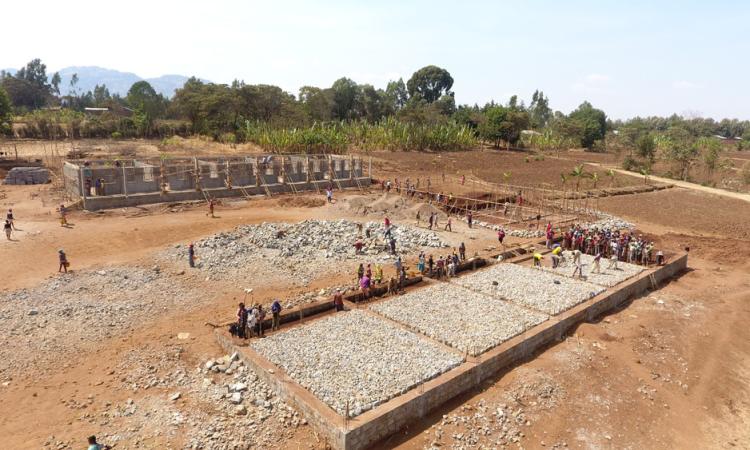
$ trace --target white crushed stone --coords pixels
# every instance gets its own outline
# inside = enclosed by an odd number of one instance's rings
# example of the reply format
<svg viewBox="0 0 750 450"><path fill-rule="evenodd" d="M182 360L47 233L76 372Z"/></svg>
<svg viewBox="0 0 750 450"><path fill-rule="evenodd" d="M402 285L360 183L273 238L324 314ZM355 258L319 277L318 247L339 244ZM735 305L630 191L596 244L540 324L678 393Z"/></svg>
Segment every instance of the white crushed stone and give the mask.
<svg viewBox="0 0 750 450"><path fill-rule="evenodd" d="M412 253L427 248L449 247L436 233L401 224L391 224L392 234L396 242L396 255L391 255L384 236L384 226L382 222L366 222L360 234L356 222L345 220L328 221L324 220L306 220L298 223L264 223L257 225L243 225L229 232L218 233L194 243L197 258L196 267L212 276L227 278L245 278L248 270L281 272L286 276L291 275L306 280L321 272L338 269L332 261L386 262L395 260L396 256ZM187 266L187 246L178 244L164 252L161 256L170 261ZM354 244L361 235L364 250L361 255L356 255ZM369 229L370 237L365 234Z"/></svg>
<svg viewBox="0 0 750 450"><path fill-rule="evenodd" d="M558 314L604 291L603 287L589 283L568 278L530 267L511 264L500 263L466 276L453 279L453 283L494 296L504 298L552 315Z"/></svg>
<svg viewBox="0 0 750 450"><path fill-rule="evenodd" d="M582 271L584 275L583 279L588 282L607 287L612 287L642 272L644 268L640 266L617 261L617 269L607 269L610 263L609 259L602 257L600 261L600 273L593 272L594 265L593 261L594 257L587 254L581 254ZM574 270L572 251L562 251L563 257L557 269L551 268L551 255L549 255L550 260L543 263L543 270L560 275L572 277Z"/></svg>
<svg viewBox="0 0 750 450"><path fill-rule="evenodd" d="M526 309L500 299L484 295L452 284L443 283L410 292L405 295L374 305L370 309L415 329L426 335L457 349L475 356L484 352L504 342L547 319L547 315Z"/></svg>
<svg viewBox="0 0 750 450"><path fill-rule="evenodd" d="M348 400L350 417L354 417L439 375L462 363L463 358L385 320L374 317L367 312L354 310L333 315L315 322L267 337L252 344L252 348L281 368L293 379L341 415L345 415Z"/></svg>

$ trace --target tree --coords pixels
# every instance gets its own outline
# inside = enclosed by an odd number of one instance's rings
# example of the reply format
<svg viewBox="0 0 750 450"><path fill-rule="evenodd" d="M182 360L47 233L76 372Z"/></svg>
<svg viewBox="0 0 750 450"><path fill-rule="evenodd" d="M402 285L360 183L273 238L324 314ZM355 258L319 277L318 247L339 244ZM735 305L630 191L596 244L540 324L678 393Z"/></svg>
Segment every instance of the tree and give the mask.
<svg viewBox="0 0 750 450"><path fill-rule="evenodd" d="M430 103L434 102L444 95L448 95L453 85L454 81L449 72L442 68L433 65L429 65L420 69L414 73L407 83L407 87L409 96L414 97L418 96Z"/></svg>
<svg viewBox="0 0 750 450"><path fill-rule="evenodd" d="M488 107L484 113L484 120L479 126L478 130L481 137L486 140L493 142L495 147L499 147L501 141L505 141L508 146L516 144L521 137L521 131L527 127L529 121L527 112L513 110L499 105Z"/></svg>
<svg viewBox="0 0 750 450"><path fill-rule="evenodd" d="M579 190L580 184L583 179L591 175L585 171L583 163L579 165L575 166L573 170L571 171L570 176L576 179L575 189L577 193Z"/></svg>
<svg viewBox="0 0 750 450"><path fill-rule="evenodd" d="M166 109L163 97L155 91L151 85L146 81L138 81L131 86L125 98L126 102L131 108L135 110L134 119L138 126L137 127L142 135L146 136L150 135L152 125L154 120L161 117Z"/></svg>
<svg viewBox="0 0 750 450"><path fill-rule="evenodd" d="M371 122L375 122L384 116L385 104L384 98L385 94L382 90L376 90L372 85L367 84L360 86L361 96L361 101L364 117Z"/></svg>
<svg viewBox="0 0 750 450"><path fill-rule="evenodd" d="M52 77L50 82L52 90L56 95L60 94L59 86L61 82L61 78L59 74L59 72L55 72Z"/></svg>
<svg viewBox="0 0 750 450"><path fill-rule="evenodd" d="M636 153L642 158L644 158L649 166L654 163L656 147L656 143L653 136L649 133L641 136L637 141L635 146L636 148Z"/></svg>
<svg viewBox="0 0 750 450"><path fill-rule="evenodd" d="M7 135L11 134L12 130L12 105L9 97L7 93L4 88L0 84L0 135Z"/></svg>
<svg viewBox="0 0 750 450"><path fill-rule="evenodd" d="M610 179L610 187L612 187L614 185L615 179L616 172L612 169L608 169L606 173L606 174Z"/></svg>
<svg viewBox="0 0 750 450"><path fill-rule="evenodd" d="M584 101L577 109L570 113L569 118L578 124L580 131L580 141L582 146L588 149L592 148L595 141L603 139L605 135L607 123L606 114L601 110L594 108L589 102Z"/></svg>
<svg viewBox="0 0 750 450"><path fill-rule="evenodd" d="M689 176L689 170L695 159L699 153L698 147L692 142L692 138L689 132L686 128L679 126L673 126L668 129L666 133L657 139L657 145L664 155L666 159L676 162L679 168L680 179L687 180Z"/></svg>
<svg viewBox="0 0 750 450"><path fill-rule="evenodd" d="M325 90L320 88L309 86L300 87L299 98L307 115L314 121L327 121L331 119L332 113L333 95L330 89Z"/></svg>
<svg viewBox="0 0 750 450"><path fill-rule="evenodd" d="M703 160L708 175L711 176L718 166L719 164L719 158L721 150L721 143L716 138L708 137L702 137L697 140L695 144L696 147Z"/></svg>
<svg viewBox="0 0 750 450"><path fill-rule="evenodd" d="M392 112L397 112L405 106L408 100L408 92L405 84L402 78L396 81L389 81L385 91L385 100L387 104L387 108Z"/></svg>
<svg viewBox="0 0 750 450"><path fill-rule="evenodd" d="M549 100L542 91L536 90L532 96L532 100L529 107L530 121L532 128L539 129L546 127L552 116L552 111L549 107Z"/></svg>
<svg viewBox="0 0 750 450"><path fill-rule="evenodd" d="M46 65L42 63L38 58L31 61L24 67L19 70L16 74L16 78L25 80L45 90L49 90L49 87L46 72Z"/></svg>
<svg viewBox="0 0 750 450"><path fill-rule="evenodd" d="M333 106L332 110L334 118L340 120L354 119L360 117L360 106L358 103L361 98L359 86L352 80L347 78L340 78L334 82L332 86L333 98Z"/></svg>

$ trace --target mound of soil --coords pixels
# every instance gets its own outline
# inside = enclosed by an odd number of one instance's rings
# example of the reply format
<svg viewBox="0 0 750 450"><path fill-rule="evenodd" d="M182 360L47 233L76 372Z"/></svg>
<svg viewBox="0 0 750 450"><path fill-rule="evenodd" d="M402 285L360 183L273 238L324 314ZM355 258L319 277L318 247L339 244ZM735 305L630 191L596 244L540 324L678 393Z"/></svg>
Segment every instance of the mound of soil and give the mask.
<svg viewBox="0 0 750 450"><path fill-rule="evenodd" d="M299 197L295 196L293 197L285 197L281 198L276 202L279 207L294 208L311 208L320 207L325 205L325 200L321 198L313 197Z"/></svg>

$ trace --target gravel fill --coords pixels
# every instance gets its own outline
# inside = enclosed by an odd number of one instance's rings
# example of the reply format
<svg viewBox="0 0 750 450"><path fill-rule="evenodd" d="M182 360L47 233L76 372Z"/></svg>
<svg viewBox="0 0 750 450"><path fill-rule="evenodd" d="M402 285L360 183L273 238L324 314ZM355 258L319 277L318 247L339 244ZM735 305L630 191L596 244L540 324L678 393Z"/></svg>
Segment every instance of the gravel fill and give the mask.
<svg viewBox="0 0 750 450"><path fill-rule="evenodd" d="M448 246L437 234L406 225L395 224L391 226L396 243L396 255L391 255L384 239L384 225L380 222L364 222L361 234L356 222L344 220L329 221L321 220L307 220L297 223L264 223L257 225L243 225L229 232L219 233L194 243L197 259L195 267L213 277L245 279L248 270L277 272L287 276L291 275L306 279L324 271L336 270L342 268L353 270L351 265L331 264L335 262L350 260L361 262L382 262L395 261L396 256L412 253L427 248L439 248ZM187 266L187 247L179 244L163 252L161 256L169 261ZM363 244L363 254L355 255L354 243L361 236ZM370 238L366 237L366 230L370 230Z"/></svg>
<svg viewBox="0 0 750 450"><path fill-rule="evenodd" d="M402 329L384 320L372 316L366 312L355 310L337 314L296 328L267 337L252 344L252 348L281 368L293 379L312 393L342 416L346 414L346 404L349 400L349 416L353 417L411 389L421 383L437 376L461 364L463 358L421 338L416 334Z"/></svg>
<svg viewBox="0 0 750 450"><path fill-rule="evenodd" d="M452 282L464 287L497 297L504 298L551 315L556 315L604 291L603 287L589 283L568 278L530 267L513 264L505 264L501 263L463 277L455 278Z"/></svg>
<svg viewBox="0 0 750 450"><path fill-rule="evenodd" d="M529 310L505 301L468 290L456 285L444 283L413 291L394 299L372 306L371 309L385 316L418 330L428 336L473 356L480 354L502 343L547 319L547 315Z"/></svg>
<svg viewBox="0 0 750 450"><path fill-rule="evenodd" d="M87 271L56 275L34 287L0 294L0 341L5 343L0 349L0 378L16 372L39 368L52 361L62 361L86 347L127 332L158 315L162 315L174 308L190 309L196 305L200 292L188 288L170 275L162 273L158 268L147 269L138 267L118 266L95 271Z"/></svg>
<svg viewBox="0 0 750 450"><path fill-rule="evenodd" d="M600 273L592 273L594 256L582 254L581 259L584 276L584 280L588 282L607 287L612 287L642 272L644 268L640 266L617 261L617 269L608 269L607 267L610 263L608 259L602 258L600 262ZM555 270L550 266L543 266L544 270L555 274L571 277L575 268L573 264L572 252L568 251L563 251L563 259ZM550 262L544 264L552 264Z"/></svg>

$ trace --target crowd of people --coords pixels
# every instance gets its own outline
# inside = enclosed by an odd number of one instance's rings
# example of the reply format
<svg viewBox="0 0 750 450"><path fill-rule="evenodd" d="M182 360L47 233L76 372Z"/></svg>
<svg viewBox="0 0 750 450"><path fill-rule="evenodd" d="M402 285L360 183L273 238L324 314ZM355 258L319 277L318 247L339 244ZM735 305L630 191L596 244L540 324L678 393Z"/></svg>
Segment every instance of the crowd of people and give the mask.
<svg viewBox="0 0 750 450"><path fill-rule="evenodd" d="M238 306L236 327L234 331L239 338L246 339L253 337L263 338L265 334L265 322L267 314L262 304L259 303L246 307L244 302L240 302ZM274 299L270 308L272 317L271 324L271 330L276 332L280 327L280 322L282 307L279 299Z"/></svg>
<svg viewBox="0 0 750 450"><path fill-rule="evenodd" d="M642 235L636 235L630 232L597 227L585 227L581 225L575 225L562 234L562 249L573 251L577 250L585 254L612 259L633 264L648 265L654 263L663 264L663 255L661 251L655 253L655 244ZM551 248L551 243L554 238L554 232L550 230L552 226L548 224L547 239L548 248Z"/></svg>

